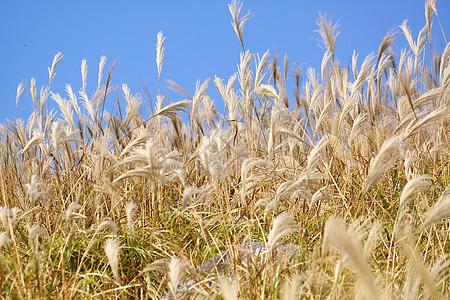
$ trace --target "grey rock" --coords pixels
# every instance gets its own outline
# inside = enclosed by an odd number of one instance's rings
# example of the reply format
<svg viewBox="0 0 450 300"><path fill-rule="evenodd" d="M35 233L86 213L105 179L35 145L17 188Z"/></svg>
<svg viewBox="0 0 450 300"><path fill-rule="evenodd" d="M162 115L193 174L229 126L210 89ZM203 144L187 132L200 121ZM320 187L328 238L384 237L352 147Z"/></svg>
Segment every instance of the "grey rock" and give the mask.
<svg viewBox="0 0 450 300"><path fill-rule="evenodd" d="M277 264L282 263L290 265L298 259L298 246L290 243L278 245L270 254L265 242L251 242L239 244L218 254L194 270L198 273L208 277L216 278L221 275L226 275L235 279L235 266L259 266L260 262L264 262L268 255L272 255ZM179 284L177 288L176 299L201 299L198 288L198 283L194 278L186 276ZM170 292L161 299L168 300L174 299ZM211 280L210 285L214 282Z"/></svg>

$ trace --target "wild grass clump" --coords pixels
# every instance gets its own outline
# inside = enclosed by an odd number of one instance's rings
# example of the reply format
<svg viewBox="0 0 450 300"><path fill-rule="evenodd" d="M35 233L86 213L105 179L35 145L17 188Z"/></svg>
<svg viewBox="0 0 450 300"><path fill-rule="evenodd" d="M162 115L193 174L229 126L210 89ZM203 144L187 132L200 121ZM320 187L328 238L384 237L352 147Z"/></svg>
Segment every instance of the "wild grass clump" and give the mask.
<svg viewBox="0 0 450 300"><path fill-rule="evenodd" d="M91 94L87 86L87 61L82 62L82 85L77 94L68 83L63 96L50 90L55 70L64 55L57 53L49 70L49 84L38 90L34 78L29 84L34 110L27 120L16 119L0 126L0 292L2 298L131 298L154 299L197 294L221 299L380 298L447 298L450 294L449 224L450 208L450 42L439 52L432 52L432 23L439 20L434 0L425 4L426 22L415 41L406 21L399 26L408 46L395 56L391 48L399 36L389 31L377 51L362 59L354 54L350 65L343 67L334 53L338 34L337 25L320 15L318 31L326 47L320 70L307 68L302 82L302 69L293 67L294 93L288 90L289 66L287 54L281 64L267 52L261 56L244 48L243 29L251 14L241 15L242 5L234 0L230 5L232 23L242 47L237 73L226 80L215 77L213 82L222 99L211 99L207 92L211 81L198 82L193 97L175 83L170 84L187 98L172 103L160 88L154 103L148 98L151 114L142 113L144 99L125 84L117 86L112 82L113 61L106 77L102 75L108 59L100 59L97 87ZM200 266L220 252L258 241L265 252L248 261L231 254L228 272L203 272ZM163 70L165 36L161 31L157 36L156 58L159 81ZM275 255L286 242L296 246L295 258L283 265ZM115 94L124 96L126 107L117 106L113 115L107 109ZM225 111L222 115L214 108L217 101L224 101ZM17 102L24 89L24 83L17 88ZM59 109L50 109L53 100Z"/></svg>

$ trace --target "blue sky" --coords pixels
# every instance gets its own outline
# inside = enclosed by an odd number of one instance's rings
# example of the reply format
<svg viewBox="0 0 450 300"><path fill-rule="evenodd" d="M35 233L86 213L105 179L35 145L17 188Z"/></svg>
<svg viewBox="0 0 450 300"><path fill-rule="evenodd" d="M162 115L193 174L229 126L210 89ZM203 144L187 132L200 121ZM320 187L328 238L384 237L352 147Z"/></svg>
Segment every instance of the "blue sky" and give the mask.
<svg viewBox="0 0 450 300"><path fill-rule="evenodd" d="M81 87L80 67L82 59L87 59L88 69L88 94L96 88L99 61L102 54L107 57L106 73L112 60L119 59L113 74L113 84L117 86L127 82L133 93L144 94L141 81L145 81L154 100L158 90L155 48L157 32L164 31L166 51L161 78L173 80L190 93L194 94L196 81L211 78L209 92L219 110L223 110L223 102L218 95L212 81L215 75L225 79L237 71L241 46L230 23L231 18L227 5L231 0L203 1L105 1L101 0L55 1L17 1L0 1L0 88L2 92L0 100L0 124L5 118L14 119L17 84L23 82L28 86L31 78L35 77L38 88L48 84L48 69L57 51L65 56L56 69L56 76L52 84L52 91L67 98L63 89L68 82L76 93ZM281 59L287 53L291 68L294 63L305 67L319 68L323 53L319 45L316 21L320 12L340 24L335 56L344 65L348 64L354 49L360 56L360 61L371 52L376 52L381 41L389 29L399 30L398 26L407 18L414 38L425 23L423 0L334 1L330 0L302 1L266 1L248 0L243 2L243 12L251 11L253 15L244 30L245 47L253 53L278 52ZM445 32L450 36L450 1L438 0L436 6ZM32 111L32 101L27 87L19 100L18 116L26 119ZM434 17L434 49L441 51L446 46L437 21ZM183 95L169 90L168 84L163 80L162 86L172 102L185 99ZM399 34L394 50L398 55L406 41ZM112 106L115 102L115 98L112 94L107 100ZM143 108L146 115L149 105L145 104Z"/></svg>

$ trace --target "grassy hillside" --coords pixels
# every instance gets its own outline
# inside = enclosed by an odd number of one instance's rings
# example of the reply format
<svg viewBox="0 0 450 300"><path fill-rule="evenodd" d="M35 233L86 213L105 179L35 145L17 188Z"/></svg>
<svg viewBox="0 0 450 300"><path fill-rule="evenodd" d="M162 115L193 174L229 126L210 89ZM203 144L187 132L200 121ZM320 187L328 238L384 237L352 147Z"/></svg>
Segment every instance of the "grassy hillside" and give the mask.
<svg viewBox="0 0 450 300"><path fill-rule="evenodd" d="M18 119L0 125L0 294L2 298L133 298L158 299L175 289L186 273L198 281L198 294L220 299L342 299L346 298L385 299L447 298L450 294L450 223L450 44L435 53L431 46L432 23L439 24L433 0L425 5L426 23L420 32L412 34L405 21L396 33L388 33L377 50L363 59L354 53L351 65L344 67L334 55L338 27L323 16L317 22L325 50L320 70L298 68L270 53L254 54L246 50L242 32L248 17L241 14L239 2L230 3L232 19L243 50L236 74L226 79L216 78L198 83L193 96L174 83L173 87L185 94L186 100L171 103L162 90L153 100L131 93L126 84L118 86L111 79L114 63L106 67L106 58L101 59L97 90L92 95L86 92L87 62L82 63L83 87L77 92L68 84L65 95L51 93L51 83L62 54L58 53L49 69L49 84L39 89L33 79L29 85L35 112L25 121ZM288 265L281 265L269 255L258 265L249 265L235 260L235 276L220 278L194 269L230 246L252 241L265 242L269 253L287 241L298 246L297 258ZM160 32L157 36L157 70L160 80L164 56L164 36ZM216 88L226 108L222 115L206 91ZM399 39L406 39L408 47L395 56L390 47ZM143 117L141 106L143 101L151 101L152 115ZM117 100L113 115L106 110L104 102ZM287 91L288 78L294 80L295 92ZM54 101L60 108L55 112L48 107ZM119 107L119 97L126 99L126 107ZM19 85L17 102L25 86ZM445 34L437 26L433 34Z"/></svg>

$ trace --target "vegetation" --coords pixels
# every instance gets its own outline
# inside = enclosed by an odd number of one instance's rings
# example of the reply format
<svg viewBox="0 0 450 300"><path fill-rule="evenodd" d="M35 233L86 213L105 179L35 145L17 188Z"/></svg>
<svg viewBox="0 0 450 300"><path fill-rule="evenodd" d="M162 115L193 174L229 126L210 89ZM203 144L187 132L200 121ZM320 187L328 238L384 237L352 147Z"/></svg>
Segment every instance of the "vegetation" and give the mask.
<svg viewBox="0 0 450 300"><path fill-rule="evenodd" d="M225 81L216 77L213 82L227 108L222 116L207 93L209 81L198 83L193 97L173 82L172 85L188 99L172 103L159 91L150 116L144 116L141 107L143 100L139 94L132 95L126 84L116 88L111 80L114 63L110 66L107 78L103 77L106 58L100 60L96 92L89 96L86 89L87 63L82 64L83 85L77 96L70 85L66 85L67 99L51 91L51 83L62 55L57 53L49 70L49 84L38 91L34 79L29 85L35 110L26 122L16 119L0 127L0 294L2 298L134 298L157 299L168 293L174 293L185 272L196 278L200 295L229 299L407 298L447 298L450 294L449 224L450 208L450 87L450 42L440 54L432 52L431 42L432 20L439 20L434 1L428 0L425 5L426 23L414 41L406 21L399 27L409 46L397 57L391 50L397 34L388 32L376 53L361 59L354 53L350 67L342 67L334 52L338 27L321 16L318 23L325 50L320 70L308 69L302 81L302 69L293 67L295 90L292 98L286 88L290 68L287 55L281 64L267 52L260 56L244 50L243 29L250 15L242 16L240 4L234 1L229 5L234 27L243 48L237 73ZM195 268L230 246L252 241L265 242L270 252L285 241L298 246L298 258L286 267L267 262L258 267L240 264L235 276L220 278L197 272ZM157 71L160 79L164 55L164 35L157 35ZM124 110L117 99L116 116L107 111L104 101L116 98L122 95L128 104ZM48 106L54 100L60 109L54 111ZM17 101L25 87L22 83L18 88Z"/></svg>

